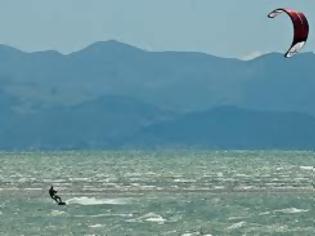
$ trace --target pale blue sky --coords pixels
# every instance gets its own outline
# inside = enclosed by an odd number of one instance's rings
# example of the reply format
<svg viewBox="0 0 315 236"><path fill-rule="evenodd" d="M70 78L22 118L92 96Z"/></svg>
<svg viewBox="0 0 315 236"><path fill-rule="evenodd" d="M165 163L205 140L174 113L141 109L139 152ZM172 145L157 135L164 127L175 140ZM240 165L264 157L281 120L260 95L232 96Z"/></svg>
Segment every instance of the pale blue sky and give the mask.
<svg viewBox="0 0 315 236"><path fill-rule="evenodd" d="M149 50L160 51L168 50L187 51L198 51L225 57L236 57L245 58L253 55L275 51L282 52L286 51L292 40L292 27L289 22L289 18L284 15L276 19L270 20L265 16L272 10L279 7L290 7L304 12L308 16L311 30L309 42L303 51L315 51L315 36L312 31L315 20L315 0L309 0L0 0L0 43L10 45L26 51L34 51L52 49L67 53L78 50L96 41L114 39Z"/></svg>

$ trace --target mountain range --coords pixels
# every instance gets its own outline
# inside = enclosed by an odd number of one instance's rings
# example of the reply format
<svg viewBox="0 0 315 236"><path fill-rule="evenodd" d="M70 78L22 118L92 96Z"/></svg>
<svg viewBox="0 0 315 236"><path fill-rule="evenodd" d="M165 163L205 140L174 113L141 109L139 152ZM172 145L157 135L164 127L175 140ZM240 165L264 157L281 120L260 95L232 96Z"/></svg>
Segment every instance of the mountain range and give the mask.
<svg viewBox="0 0 315 236"><path fill-rule="evenodd" d="M191 52L150 52L116 41L96 42L82 50L66 55L53 51L27 53L5 45L0 46L0 149L9 150L42 149L55 149L172 148L250 149L313 149L315 145L315 136L312 131L315 127L315 107L313 103L315 96L315 86L314 71L315 55L311 53L300 54L290 60L277 53L268 54L249 61L227 58L221 58L201 53Z"/></svg>

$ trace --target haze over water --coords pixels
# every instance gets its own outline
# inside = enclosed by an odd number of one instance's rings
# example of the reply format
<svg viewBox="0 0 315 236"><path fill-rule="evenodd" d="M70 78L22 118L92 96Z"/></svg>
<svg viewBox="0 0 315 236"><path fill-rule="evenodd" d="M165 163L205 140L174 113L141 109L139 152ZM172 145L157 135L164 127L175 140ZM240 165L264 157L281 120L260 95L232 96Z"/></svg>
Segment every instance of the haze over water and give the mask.
<svg viewBox="0 0 315 236"><path fill-rule="evenodd" d="M276 151L183 151L143 152L139 151L111 152L94 151L96 152L50 152L0 153L0 194L1 198L0 209L0 235L80 235L246 235L315 235L315 211L314 178L315 154L311 152ZM47 191L52 183L58 191L58 194L67 202L67 206L57 206L49 197Z"/></svg>

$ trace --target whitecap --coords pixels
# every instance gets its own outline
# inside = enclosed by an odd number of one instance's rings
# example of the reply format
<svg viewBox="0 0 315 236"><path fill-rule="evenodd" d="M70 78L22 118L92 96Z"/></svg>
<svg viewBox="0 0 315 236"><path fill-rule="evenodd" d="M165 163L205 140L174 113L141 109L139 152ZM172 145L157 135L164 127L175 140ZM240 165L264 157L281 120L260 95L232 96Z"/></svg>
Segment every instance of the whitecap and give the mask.
<svg viewBox="0 0 315 236"><path fill-rule="evenodd" d="M70 181L79 181L80 182L81 181L86 182L90 180L90 178L85 178L81 177L83 178L77 177L73 178L69 178Z"/></svg>
<svg viewBox="0 0 315 236"><path fill-rule="evenodd" d="M19 179L16 181L22 183L28 182L28 178L23 177Z"/></svg>
<svg viewBox="0 0 315 236"><path fill-rule="evenodd" d="M213 188L217 190L224 189L225 189L225 186L214 186Z"/></svg>
<svg viewBox="0 0 315 236"><path fill-rule="evenodd" d="M100 218L107 217L118 216L126 218L131 217L134 215L131 213L124 213L126 214L120 213L122 214L116 213L104 213L104 214L88 215L77 215L74 217L81 218L87 218L85 217L92 218Z"/></svg>
<svg viewBox="0 0 315 236"><path fill-rule="evenodd" d="M238 173L234 176L237 177L250 177L250 176L245 174L239 173Z"/></svg>
<svg viewBox="0 0 315 236"><path fill-rule="evenodd" d="M42 182L47 183L54 183L54 185L59 183L63 183L67 181L66 179L53 179L45 178L47 179L43 179Z"/></svg>
<svg viewBox="0 0 315 236"><path fill-rule="evenodd" d="M1 190L12 191L16 191L21 190L17 187L9 187Z"/></svg>
<svg viewBox="0 0 315 236"><path fill-rule="evenodd" d="M309 211L308 209L304 209L290 208L286 208L288 209L274 210L274 212L279 213L289 214L304 213Z"/></svg>
<svg viewBox="0 0 315 236"><path fill-rule="evenodd" d="M314 170L315 168L312 166L300 166L300 169L305 170Z"/></svg>
<svg viewBox="0 0 315 236"><path fill-rule="evenodd" d="M187 232L183 234L180 235L183 236L202 236L200 235L205 236L214 236L211 234L202 234L199 232L189 232L191 233Z"/></svg>
<svg viewBox="0 0 315 236"><path fill-rule="evenodd" d="M165 232L165 236L166 235L172 234L172 235L178 231L176 230L173 230Z"/></svg>
<svg viewBox="0 0 315 236"><path fill-rule="evenodd" d="M225 175L221 172L218 172L217 175L219 177L223 177Z"/></svg>
<svg viewBox="0 0 315 236"><path fill-rule="evenodd" d="M252 186L240 186L236 189L243 190L248 190L253 189L256 187Z"/></svg>
<svg viewBox="0 0 315 236"><path fill-rule="evenodd" d="M259 213L260 217L262 215L269 215L271 213L268 211L264 212Z"/></svg>
<svg viewBox="0 0 315 236"><path fill-rule="evenodd" d="M163 224L166 220L164 218L160 217L151 217L153 218L148 218L144 221L159 223Z"/></svg>
<svg viewBox="0 0 315 236"><path fill-rule="evenodd" d="M34 188L24 188L25 191L41 191L44 189L40 188L32 187Z"/></svg>
<svg viewBox="0 0 315 236"><path fill-rule="evenodd" d="M243 227L246 223L245 221L241 221L241 222L236 223L228 227L227 229L231 230L236 229Z"/></svg>
<svg viewBox="0 0 315 236"><path fill-rule="evenodd" d="M66 201L67 204L71 204L86 205L123 205L128 204L128 201L121 199L97 199L93 197L89 198L90 197L75 197L77 198L73 198Z"/></svg>
<svg viewBox="0 0 315 236"><path fill-rule="evenodd" d="M239 220L249 218L248 216L236 216L234 217L230 217L227 219L232 221L233 220Z"/></svg>
<svg viewBox="0 0 315 236"><path fill-rule="evenodd" d="M131 219L126 221L126 222L130 222L143 223L144 221L153 223L164 224L167 220L165 219L161 216L155 213L148 213L144 215L135 219Z"/></svg>
<svg viewBox="0 0 315 236"><path fill-rule="evenodd" d="M125 218L130 217L134 216L133 215L132 213L124 213L126 214L120 213L122 214L110 214L110 216L114 216L127 217Z"/></svg>
<svg viewBox="0 0 315 236"><path fill-rule="evenodd" d="M202 235L198 232L190 232L192 233L186 233L180 235L182 236L197 236Z"/></svg>
<svg viewBox="0 0 315 236"><path fill-rule="evenodd" d="M100 224L96 224L94 225L90 225L87 227L92 228L98 228L105 227L105 225Z"/></svg>
<svg viewBox="0 0 315 236"><path fill-rule="evenodd" d="M192 183L196 182L196 180L190 179L174 179L174 182L179 183Z"/></svg>
<svg viewBox="0 0 315 236"><path fill-rule="evenodd" d="M143 220L148 222L152 222L162 224L166 222L166 219L165 219L161 216L157 214L153 213L147 213L149 214L145 214L145 215L138 218L138 219Z"/></svg>
<svg viewBox="0 0 315 236"><path fill-rule="evenodd" d="M153 185L143 185L145 186L140 186L144 189L153 189L157 187Z"/></svg>
<svg viewBox="0 0 315 236"><path fill-rule="evenodd" d="M54 210L52 210L51 213L52 216L58 216L63 215L66 213L64 211Z"/></svg>

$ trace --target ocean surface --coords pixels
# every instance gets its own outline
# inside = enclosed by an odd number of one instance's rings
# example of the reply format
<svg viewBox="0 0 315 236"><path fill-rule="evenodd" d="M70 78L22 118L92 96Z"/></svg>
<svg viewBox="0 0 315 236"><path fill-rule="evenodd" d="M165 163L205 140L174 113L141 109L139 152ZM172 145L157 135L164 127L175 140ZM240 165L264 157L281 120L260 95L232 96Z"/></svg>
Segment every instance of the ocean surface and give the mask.
<svg viewBox="0 0 315 236"><path fill-rule="evenodd" d="M315 201L314 176L315 152L270 151L182 151L144 152L140 151L108 152L103 151L87 152L69 152L46 152L0 153L0 235L115 235L119 236L132 235L136 236L167 235L173 236L222 235L315 235ZM59 206L48 196L48 189L52 183L67 205Z"/></svg>

